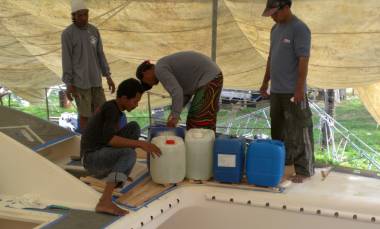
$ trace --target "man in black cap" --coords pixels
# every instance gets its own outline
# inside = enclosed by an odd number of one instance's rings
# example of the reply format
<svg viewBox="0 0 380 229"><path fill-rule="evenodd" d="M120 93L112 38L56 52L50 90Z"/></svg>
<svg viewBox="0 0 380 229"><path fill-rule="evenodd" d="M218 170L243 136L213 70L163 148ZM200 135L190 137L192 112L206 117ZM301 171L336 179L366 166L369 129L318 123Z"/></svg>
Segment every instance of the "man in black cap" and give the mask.
<svg viewBox="0 0 380 229"><path fill-rule="evenodd" d="M307 88L306 81L311 43L311 34L309 29L305 23L292 14L291 10L292 0L268 0L263 16L271 17L277 23L272 27L270 39L270 47L266 70L263 82L260 91L263 96L267 96L268 84L271 80L270 91L270 101L271 131L272 139L281 140L285 142L286 150L286 165L294 165L296 175L292 177L292 182L301 183L306 178L314 175L314 152L313 131L312 116L306 95Z"/></svg>

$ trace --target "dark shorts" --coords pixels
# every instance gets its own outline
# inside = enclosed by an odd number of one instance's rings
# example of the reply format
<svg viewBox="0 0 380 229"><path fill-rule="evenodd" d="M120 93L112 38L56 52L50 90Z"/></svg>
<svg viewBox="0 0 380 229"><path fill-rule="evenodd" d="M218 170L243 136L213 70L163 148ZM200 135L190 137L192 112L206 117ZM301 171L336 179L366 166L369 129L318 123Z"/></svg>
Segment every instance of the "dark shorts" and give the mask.
<svg viewBox="0 0 380 229"><path fill-rule="evenodd" d="M90 118L97 108L99 108L106 100L103 87L94 87L92 88L86 89L76 88L77 94L78 92L78 97L75 97L75 101L77 106L77 110L80 116Z"/></svg>

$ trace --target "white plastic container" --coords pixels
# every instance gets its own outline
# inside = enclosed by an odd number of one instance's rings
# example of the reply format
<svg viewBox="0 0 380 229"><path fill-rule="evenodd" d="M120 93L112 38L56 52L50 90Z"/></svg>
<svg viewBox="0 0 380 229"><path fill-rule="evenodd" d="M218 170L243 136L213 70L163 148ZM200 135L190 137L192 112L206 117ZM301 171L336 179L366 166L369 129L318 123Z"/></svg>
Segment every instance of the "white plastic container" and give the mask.
<svg viewBox="0 0 380 229"><path fill-rule="evenodd" d="M185 138L186 148L186 176L188 179L199 180L209 180L213 175L213 149L215 138L215 134L213 130L205 129L201 129L195 128L187 131Z"/></svg>
<svg viewBox="0 0 380 229"><path fill-rule="evenodd" d="M182 182L185 177L186 173L186 164L185 145L181 137L173 136L158 136L153 138L151 142L160 148L162 155L157 158L150 157L150 170L152 179L155 183L162 184L169 184Z"/></svg>

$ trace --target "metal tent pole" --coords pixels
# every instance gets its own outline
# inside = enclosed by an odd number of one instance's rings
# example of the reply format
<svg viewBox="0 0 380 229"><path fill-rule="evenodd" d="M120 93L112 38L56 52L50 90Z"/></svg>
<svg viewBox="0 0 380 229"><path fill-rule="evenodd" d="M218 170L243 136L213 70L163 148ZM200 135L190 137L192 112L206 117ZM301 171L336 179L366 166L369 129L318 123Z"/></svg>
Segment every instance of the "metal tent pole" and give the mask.
<svg viewBox="0 0 380 229"><path fill-rule="evenodd" d="M45 92L45 98L46 106L47 120L50 121L50 114L49 109L48 94L48 88L44 88Z"/></svg>
<svg viewBox="0 0 380 229"><path fill-rule="evenodd" d="M218 8L218 0L213 0L212 11L212 36L211 53L211 57L214 62L216 62L216 58L217 40L217 32Z"/></svg>
<svg viewBox="0 0 380 229"><path fill-rule="evenodd" d="M151 107L150 97L150 93L148 90L147 94L148 98L148 105L149 119L149 125L151 128L152 124L152 120Z"/></svg>

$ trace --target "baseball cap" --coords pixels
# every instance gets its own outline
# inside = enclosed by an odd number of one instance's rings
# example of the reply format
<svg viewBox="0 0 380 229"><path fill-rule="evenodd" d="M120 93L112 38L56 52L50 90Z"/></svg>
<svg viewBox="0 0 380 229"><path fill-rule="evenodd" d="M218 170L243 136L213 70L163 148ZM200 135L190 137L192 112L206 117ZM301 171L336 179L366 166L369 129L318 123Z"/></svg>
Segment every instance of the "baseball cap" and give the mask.
<svg viewBox="0 0 380 229"><path fill-rule="evenodd" d="M292 3L292 1L290 0L268 0L266 6L265 10L263 11L262 16L268 17L272 15L285 6L288 5L290 6Z"/></svg>

